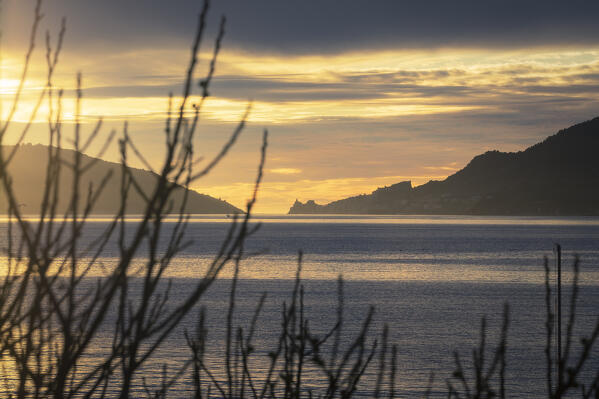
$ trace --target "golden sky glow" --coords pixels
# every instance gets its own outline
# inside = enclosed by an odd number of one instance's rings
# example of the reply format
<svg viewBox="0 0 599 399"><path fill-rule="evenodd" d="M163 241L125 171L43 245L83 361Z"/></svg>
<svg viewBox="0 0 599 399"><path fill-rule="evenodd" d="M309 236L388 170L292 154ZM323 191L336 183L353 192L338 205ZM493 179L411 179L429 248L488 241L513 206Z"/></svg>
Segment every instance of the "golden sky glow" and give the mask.
<svg viewBox="0 0 599 399"><path fill-rule="evenodd" d="M351 117L376 118L466 111L497 107L497 103L489 104L477 100L491 100L495 97L525 93L531 88L545 88L547 95L559 93L561 88L587 84L595 77L589 75L599 72L599 49L539 50L535 52L510 52L448 49L431 52L377 52L328 56L276 57L267 55L226 52L220 57L216 88L219 81L228 79L252 81L258 87L255 91L239 89L238 98L219 96L218 89L214 89L213 97L206 105L204 114L207 119L234 123L251 99L254 105L249 121L264 124L293 123L311 120ZM84 76L86 89L84 114L92 118L102 116L107 119L126 120L134 117L164 119L169 85L175 90L186 58L186 52L160 54L155 51L122 53L123 62L117 72L111 67L101 70L103 55L93 62L88 59L82 66L95 65ZM28 80L24 98L15 120L27 120L37 94L45 82L45 67L38 59ZM22 65L17 56L5 54L1 90L4 98L13 94L18 84ZM55 85L69 90L64 105L66 121L73 110L72 94L75 69L58 75ZM443 91L444 88L467 89L481 92L478 98L464 98L459 92ZM277 101L261 99L261 83L272 84L268 94L278 95ZM147 95L144 89L166 90L162 95ZM81 56L68 54L66 63L73 65ZM162 57L179 62L180 67L173 67L172 63L165 64ZM45 120L47 109L41 111L37 121ZM166 76L158 85L155 76ZM125 76L143 76L128 81ZM101 97L93 95L103 89ZM421 92L425 89L429 91L425 97ZM130 60L142 60L138 64Z"/></svg>
<svg viewBox="0 0 599 399"><path fill-rule="evenodd" d="M325 202L372 191L378 187L406 180L421 184L431 179L440 179L462 168L473 156L490 149L509 151L520 150L573 123L594 117L599 111L599 48L588 43L578 46L541 44L528 48L468 46L463 47L392 48L296 54L252 49L225 48L219 59L210 97L202 112L198 149L208 157L215 152L252 102L247 131L229 158L210 177L194 186L197 190L229 201L242 208L250 193L258 158L259 136L263 128L269 128L271 137L265 182L257 209L261 212L285 212L295 199ZM132 135L152 163L158 164L169 91L175 93L175 104L188 57L188 48L182 45L166 46L162 43L138 48L124 46L96 47L88 52L69 49L67 40L54 81L55 86L64 88L63 119L68 126L74 119L74 84L77 71L82 71L84 78L83 122L90 128L100 116L105 120L104 130L121 129L124 121L129 121ZM19 135L19 126L28 120L38 95L45 82L45 53L38 48L7 142ZM7 114L11 99L18 85L24 55L21 47L9 45L2 55L0 83L3 118ZM48 105L44 101L26 142L44 142ZM205 72L210 51L207 45L202 55L198 77ZM117 152L113 150L106 154L106 159L115 160Z"/></svg>

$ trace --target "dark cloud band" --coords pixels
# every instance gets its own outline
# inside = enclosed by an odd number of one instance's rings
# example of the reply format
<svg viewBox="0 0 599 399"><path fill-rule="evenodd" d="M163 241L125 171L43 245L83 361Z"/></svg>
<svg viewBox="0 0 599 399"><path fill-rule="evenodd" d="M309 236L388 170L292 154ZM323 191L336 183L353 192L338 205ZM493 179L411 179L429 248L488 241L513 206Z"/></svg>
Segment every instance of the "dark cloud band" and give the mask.
<svg viewBox="0 0 599 399"><path fill-rule="evenodd" d="M214 0L212 8L212 28L220 14L226 14L228 21L227 46L241 49L300 54L339 52L372 48L412 48L454 46L461 47L524 47L529 46L599 44L599 2L584 0L557 1L551 0L457 1L437 0L405 1L373 0L346 0L342 2L330 0L283 1L279 0ZM150 47L167 42L187 43L192 36L200 3L196 0L106 0L100 1L54 0L46 4L47 19L52 25L62 15L68 16L71 44L88 45L92 42L109 42L116 46L122 45ZM15 1L4 5L4 31L22 30L33 2Z"/></svg>

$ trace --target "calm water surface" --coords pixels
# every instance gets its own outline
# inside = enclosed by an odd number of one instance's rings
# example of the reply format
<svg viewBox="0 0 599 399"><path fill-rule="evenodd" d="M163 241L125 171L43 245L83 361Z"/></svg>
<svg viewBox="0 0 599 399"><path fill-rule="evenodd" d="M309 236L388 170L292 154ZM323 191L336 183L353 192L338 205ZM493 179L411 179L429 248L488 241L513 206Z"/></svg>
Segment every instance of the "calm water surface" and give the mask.
<svg viewBox="0 0 599 399"><path fill-rule="evenodd" d="M336 280L340 274L345 279L346 331L348 340L356 334L370 304L377 308L373 330L379 332L385 322L390 325L392 341L399 346L399 392L402 397L419 397L425 391L430 374L434 374L434 393L442 398L446 380L453 370L453 351L459 350L466 361L470 361L472 348L478 341L481 316L488 316L490 344L496 343L499 331L503 304L509 301L511 312L508 353L508 388L511 397L542 397L544 392L544 324L543 256L552 257L553 243L560 243L564 249L565 283L570 280L569 266L577 253L581 259L581 293L577 332L588 331L599 316L599 218L518 218L378 216L349 217L341 216L262 216L256 217L263 226L247 243L248 258L243 263L239 288L237 321L242 324L248 321L261 292L267 291L269 296L258 326L256 347L271 351L280 321L280 310L283 300L287 300L297 265L297 250L304 250L304 260L302 274L306 288L306 312L314 329L323 333L333 326L336 303ZM184 297L215 254L226 233L230 219L223 217L193 217L187 236L193 243L175 261L168 273L176 287L173 302ZM229 284L226 278L213 286L203 302L208 308L209 342L213 351L209 360L216 369L222 369L222 342ZM148 377L159 375L162 363L176 364L189 356L181 331L177 331L145 371ZM106 221L99 217L89 225L84 238L90 240L106 226ZM107 268L116 261L117 249L113 244L105 253L102 261ZM591 357L588 374L599 368L599 358L597 350ZM188 396L186 379L172 391L182 397ZM0 223L0 246L5 246L5 224ZM194 320L190 317L182 327L193 328ZM253 367L258 370L265 365L258 362ZM100 276L103 270L97 269L93 273ZM231 270L225 270L223 276L230 276Z"/></svg>

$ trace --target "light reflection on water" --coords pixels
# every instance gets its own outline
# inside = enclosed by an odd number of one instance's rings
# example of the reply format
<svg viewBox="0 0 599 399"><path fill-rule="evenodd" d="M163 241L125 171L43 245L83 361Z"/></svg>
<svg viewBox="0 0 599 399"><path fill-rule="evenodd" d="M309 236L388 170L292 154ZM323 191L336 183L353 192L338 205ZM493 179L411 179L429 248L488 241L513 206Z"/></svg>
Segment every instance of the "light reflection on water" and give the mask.
<svg viewBox="0 0 599 399"><path fill-rule="evenodd" d="M442 224L449 225L551 225L599 225L599 218L592 216L549 217L541 216L472 216L450 215L336 215L332 214L314 215L301 214L297 215L263 214L252 214L252 221L262 223L332 223L337 224L341 223L358 224L413 224L436 225ZM197 214L190 216L190 222L195 223L230 223L236 215L203 215ZM87 220L94 223L105 223L111 219L112 215L92 215ZM129 215L125 219L130 222L137 222L141 220L141 215ZM178 217L174 215L164 217L166 223L177 221ZM39 217L35 215L25 215L26 219L33 222L38 221ZM6 223L9 219L4 215L0 215L0 223Z"/></svg>
<svg viewBox="0 0 599 399"><path fill-rule="evenodd" d="M281 301L288 298L290 285L297 267L297 251L301 249L305 252L302 275L306 282L306 306L314 324L324 331L331 327L330 313L335 307L335 279L341 274L347 282L348 336L356 332L369 303L378 308L374 331L378 331L384 322L390 324L393 340L399 344L400 392L403 396L419 396L424 391L430 370L437 376L435 386L440 393L452 368L452 351L459 348L467 358L477 340L480 318L487 313L490 319L490 340L496 339L502 305L506 300L512 304L512 329L510 333L508 367L509 387L514 396L538 397L544 385L543 352L543 256L551 257L552 245L558 241L564 249L565 285L571 277L568 266L576 253L582 258L581 327L589 328L599 315L599 218L527 218L376 216L345 217L333 216L279 216L259 215L256 220L263 223L261 229L249 239L246 247L248 255L241 271L238 320L246 323L260 294L264 290L271 293L257 332L257 348L270 348L278 324ZM223 216L199 216L192 218L188 236L195 243L177 257L166 276L174 279L178 296L173 301L181 300L193 281L202 274L225 235L230 218ZM208 307L213 366L222 367L222 338L228 286L225 280L213 287L203 303ZM148 377L160 375L163 362L177 363L188 357L181 331L178 331L144 371ZM82 239L90 241L103 230L107 219L97 218L88 227ZM115 245L110 245L101 260L107 270L114 266L118 253ZM5 247L6 225L0 223L0 248ZM194 328L193 316L181 327ZM94 268L91 275L104 275L103 268ZM599 367L599 357L595 354L592 365ZM177 387L184 397L186 383ZM226 268L222 277L231 277L231 271ZM96 347L100 353L103 345L100 339ZM254 369L262 369L264 364L256 363ZM140 270L144 264L141 259L136 265ZM110 331L104 331L107 340Z"/></svg>
<svg viewBox="0 0 599 399"><path fill-rule="evenodd" d="M259 231L248 240L246 248L247 257L241 277L261 279L294 278L298 250L304 250L303 278L308 279L335 279L341 274L346 280L414 281L542 282L542 260L544 256L552 257L552 244L559 242L564 250L564 265L571 263L575 253L582 257L583 284L598 284L599 277L599 219L595 218L483 217L436 216L429 217L409 216L359 216L357 220L346 216L280 216L258 215L257 220L263 223ZM230 217L210 216L193 216L187 236L193 243L181 253L166 274L170 277L199 277L213 258L228 230ZM103 267L94 267L90 275L101 276L114 265L118 256L117 244L113 241L105 250L100 260ZM106 219L98 218L88 225L80 246L84 247L102 232L107 223ZM5 246L6 224L0 224L0 248ZM167 232L172 223L167 221L164 226ZM130 226L136 226L133 217ZM143 249L138 255L143 259ZM144 267L141 259L138 267Z"/></svg>

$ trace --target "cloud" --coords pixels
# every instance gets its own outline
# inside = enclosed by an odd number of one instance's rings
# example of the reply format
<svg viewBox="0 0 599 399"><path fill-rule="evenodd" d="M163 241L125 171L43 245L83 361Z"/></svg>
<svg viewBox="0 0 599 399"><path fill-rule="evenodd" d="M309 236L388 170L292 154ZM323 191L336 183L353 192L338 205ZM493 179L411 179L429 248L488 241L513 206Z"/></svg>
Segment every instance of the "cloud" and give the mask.
<svg viewBox="0 0 599 399"><path fill-rule="evenodd" d="M212 2L210 32L214 33L219 15L224 14L228 17L226 46L251 51L294 54L337 53L351 50L395 48L486 47L524 48L530 46L599 44L599 3L586 0L512 0L489 2L474 0L431 0L415 2L376 0L317 1L313 0L291 2L276 0L224 0ZM189 42L195 31L195 25L200 5L197 0L150 0L142 1L105 0L101 1L53 0L51 6L46 4L46 22L54 27L62 15L68 16L71 45L84 46L96 43L95 47L100 48L108 43L114 47L125 45L150 48L167 44L182 45ZM14 1L2 6L6 9L5 23L8 31L22 30L32 10L32 2Z"/></svg>
<svg viewBox="0 0 599 399"><path fill-rule="evenodd" d="M436 166L424 166L423 169L427 170L436 171L442 173L447 173L454 172L460 169L460 168L455 165L458 163L453 162L452 163L448 165Z"/></svg>
<svg viewBox="0 0 599 399"><path fill-rule="evenodd" d="M271 173L286 175L300 174L302 171L301 169L293 168L276 168L267 170Z"/></svg>
<svg viewBox="0 0 599 399"><path fill-rule="evenodd" d="M224 54L219 64L225 73L216 77L210 91L213 96L207 103L203 116L211 120L236 122L248 104L249 98L253 99L252 122L270 125L340 123L344 120L384 121L412 115L473 114L513 119L513 123L523 125L538 115L592 108L599 100L599 50L582 49L565 52L545 50L538 52L445 51L433 57L421 52L409 53L371 52L358 56L352 53L328 57L297 57L251 56L233 52ZM84 92L86 109L93 109L93 116L103 115L112 119L164 118L167 93L180 93L180 78L165 61L134 65L127 61L117 73L110 67L112 74L91 72ZM142 60L152 60L153 50L148 53L141 51L134 53ZM64 93L67 98L73 95L71 78L58 81L72 88ZM7 79L18 76L18 68L11 72L7 68L4 73ZM101 58L91 55L95 65L101 65ZM376 133L371 140L379 140L382 136Z"/></svg>

